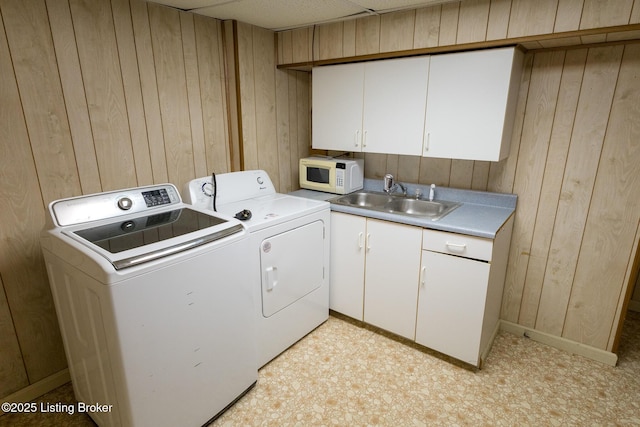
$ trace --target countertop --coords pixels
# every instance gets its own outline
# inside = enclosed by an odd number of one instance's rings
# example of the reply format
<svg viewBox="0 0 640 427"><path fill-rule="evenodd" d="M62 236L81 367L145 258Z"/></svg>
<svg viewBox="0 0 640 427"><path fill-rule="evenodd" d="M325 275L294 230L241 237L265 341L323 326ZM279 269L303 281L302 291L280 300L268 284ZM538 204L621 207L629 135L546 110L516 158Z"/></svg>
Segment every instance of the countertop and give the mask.
<svg viewBox="0 0 640 427"><path fill-rule="evenodd" d="M459 207L439 220L433 221L427 218L415 217L335 204L331 204L331 211L340 212L406 224L431 229L458 233L492 239L515 211L518 195L456 189L444 187L436 187L434 200L443 200L461 203ZM289 194L296 196L327 201L342 196L310 190L298 190ZM429 186L412 184L406 184L408 196L415 194L416 190L420 190L424 199L429 193ZM381 180L365 179L364 190L381 192L383 184Z"/></svg>

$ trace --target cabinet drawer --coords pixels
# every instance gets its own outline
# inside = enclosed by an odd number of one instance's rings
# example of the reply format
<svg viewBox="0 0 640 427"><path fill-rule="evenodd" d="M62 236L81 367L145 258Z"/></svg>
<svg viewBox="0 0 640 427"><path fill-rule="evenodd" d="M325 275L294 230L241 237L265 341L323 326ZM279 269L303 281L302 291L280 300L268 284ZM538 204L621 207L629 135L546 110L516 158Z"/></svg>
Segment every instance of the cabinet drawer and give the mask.
<svg viewBox="0 0 640 427"><path fill-rule="evenodd" d="M491 261L493 241L489 239L447 232L432 230L424 230L422 248L426 250L449 254L475 259L487 261Z"/></svg>

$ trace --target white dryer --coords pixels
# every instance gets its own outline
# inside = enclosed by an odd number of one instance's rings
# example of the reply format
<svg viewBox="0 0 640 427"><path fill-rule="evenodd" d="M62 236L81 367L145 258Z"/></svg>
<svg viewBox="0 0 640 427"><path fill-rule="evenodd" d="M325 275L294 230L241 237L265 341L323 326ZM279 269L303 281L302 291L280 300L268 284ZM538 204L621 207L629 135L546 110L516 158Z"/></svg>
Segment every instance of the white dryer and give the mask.
<svg viewBox="0 0 640 427"><path fill-rule="evenodd" d="M40 238L76 399L84 405L103 405L89 414L99 426L201 426L218 415L255 384L257 378L253 289L242 259L249 249L248 234L238 220L183 204L176 188L171 183L58 200L49 205L51 220Z"/></svg>
<svg viewBox="0 0 640 427"><path fill-rule="evenodd" d="M326 320L329 312L329 241L330 203L322 201L313 200L277 193L267 173L261 170L254 170L215 175L215 187L210 176L192 180L186 187L184 200L200 208L213 209L214 201L218 212L231 216L242 218L247 210L251 213L250 218L242 221L250 234L251 247L245 262L252 272L255 296L257 302L258 354L258 367L263 366Z"/></svg>

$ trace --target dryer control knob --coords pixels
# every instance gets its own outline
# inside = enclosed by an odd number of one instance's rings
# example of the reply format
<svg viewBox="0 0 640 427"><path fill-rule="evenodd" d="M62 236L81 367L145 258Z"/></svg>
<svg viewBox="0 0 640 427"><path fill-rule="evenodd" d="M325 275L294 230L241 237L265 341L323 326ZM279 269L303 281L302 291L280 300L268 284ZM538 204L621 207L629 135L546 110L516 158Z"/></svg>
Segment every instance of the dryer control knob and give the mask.
<svg viewBox="0 0 640 427"><path fill-rule="evenodd" d="M132 206L133 203L131 199L127 197L122 197L124 198L119 199L117 203L119 208L123 210L129 210Z"/></svg>

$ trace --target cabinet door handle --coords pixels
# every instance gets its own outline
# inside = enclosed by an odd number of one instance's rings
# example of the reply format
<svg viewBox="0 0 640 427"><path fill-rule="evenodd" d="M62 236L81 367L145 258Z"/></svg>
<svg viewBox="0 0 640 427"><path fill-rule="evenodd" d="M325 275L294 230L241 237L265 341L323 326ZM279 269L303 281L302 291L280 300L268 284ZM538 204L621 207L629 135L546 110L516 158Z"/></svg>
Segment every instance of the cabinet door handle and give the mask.
<svg viewBox="0 0 640 427"><path fill-rule="evenodd" d="M360 232L358 236L358 249L362 249L364 247L364 243L363 239L364 237L364 233L362 232Z"/></svg>
<svg viewBox="0 0 640 427"><path fill-rule="evenodd" d="M451 250L453 251L460 252L464 252L466 249L467 244L462 244L452 243L447 241L446 243L446 247Z"/></svg>
<svg viewBox="0 0 640 427"><path fill-rule="evenodd" d="M430 137L430 133L427 133L427 135L425 147L425 152L427 152L429 151Z"/></svg>
<svg viewBox="0 0 640 427"><path fill-rule="evenodd" d="M367 252L371 250L370 239L371 239L370 237L370 233L367 233L366 241L367 245L366 249L367 251Z"/></svg>
<svg viewBox="0 0 640 427"><path fill-rule="evenodd" d="M360 131L358 130L355 131L354 140L354 146L357 147L359 146L359 137Z"/></svg>
<svg viewBox="0 0 640 427"><path fill-rule="evenodd" d="M363 139L362 146L365 147L366 147L367 143L366 145L367 135L367 130L364 130L363 133Z"/></svg>
<svg viewBox="0 0 640 427"><path fill-rule="evenodd" d="M421 268L420 277L420 285L423 286L424 286L426 282L426 278L425 274L426 270L426 266L424 266Z"/></svg>

